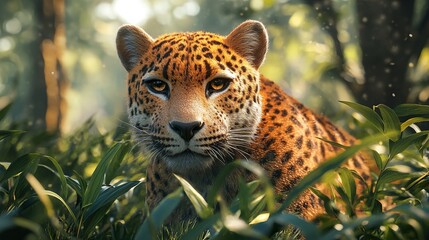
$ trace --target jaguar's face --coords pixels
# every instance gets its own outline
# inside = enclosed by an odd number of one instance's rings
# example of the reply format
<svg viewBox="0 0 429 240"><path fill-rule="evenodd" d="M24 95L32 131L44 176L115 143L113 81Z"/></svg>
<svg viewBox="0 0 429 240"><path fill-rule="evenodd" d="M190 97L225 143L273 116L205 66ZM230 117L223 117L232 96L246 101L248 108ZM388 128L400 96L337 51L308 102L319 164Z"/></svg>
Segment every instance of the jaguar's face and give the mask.
<svg viewBox="0 0 429 240"><path fill-rule="evenodd" d="M260 23L248 21L239 26L226 37L202 32L168 34L154 40L139 28L132 26L124 26L119 30L117 40L119 56L129 73L128 91L129 95L128 110L130 122L135 128L137 138L153 157L164 161L171 170L178 172L189 172L195 169L209 168L216 162L224 163L238 157L246 157L246 148L256 131L261 115L261 101L259 93L259 74L257 69L264 59L267 43L265 30Z"/></svg>

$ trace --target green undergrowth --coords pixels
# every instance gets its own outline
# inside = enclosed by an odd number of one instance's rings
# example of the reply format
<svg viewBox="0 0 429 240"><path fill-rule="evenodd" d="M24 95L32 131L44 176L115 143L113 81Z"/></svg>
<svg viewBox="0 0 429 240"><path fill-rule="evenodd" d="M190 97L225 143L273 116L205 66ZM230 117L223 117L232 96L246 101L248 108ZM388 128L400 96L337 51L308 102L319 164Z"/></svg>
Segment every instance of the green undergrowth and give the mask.
<svg viewBox="0 0 429 240"><path fill-rule="evenodd" d="M71 135L61 136L30 130L25 122L12 122L7 116L8 106L0 111L0 174L0 239L292 239L296 238L321 239L429 239L429 158L428 141L429 107L424 105L405 104L392 109L382 104L371 108L350 102L342 102L352 109L354 117L348 124L363 137L357 145L345 147L341 154L323 163L299 182L279 205L270 181L261 167L254 162L243 160L238 160L227 165L217 177L206 198L201 195L179 176L182 187L165 197L159 205L149 214L145 205L145 171L147 163L139 152L138 144L130 138L126 127L119 127L115 132L101 133L90 119ZM313 222L304 220L296 214L284 211L305 189L310 189L322 199L326 211ZM362 194L357 194L355 180L363 181L357 173L346 168L341 165L357 152L364 149L373 155L375 171L372 175L373 181ZM237 168L249 170L258 177L252 182L239 181L240 189L236 198L228 203L219 195L228 175ZM167 226L162 224L185 197L190 199L199 217L199 221L181 222ZM327 196L313 188L314 183L324 182L332 190L334 197ZM393 202L393 207L386 209L382 207L382 202Z"/></svg>

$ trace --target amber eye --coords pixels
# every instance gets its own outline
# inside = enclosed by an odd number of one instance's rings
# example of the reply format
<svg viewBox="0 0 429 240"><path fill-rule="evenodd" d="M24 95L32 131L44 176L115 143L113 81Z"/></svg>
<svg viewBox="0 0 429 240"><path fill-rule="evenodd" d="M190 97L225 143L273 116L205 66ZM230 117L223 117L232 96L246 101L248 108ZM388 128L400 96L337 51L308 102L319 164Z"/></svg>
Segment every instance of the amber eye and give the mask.
<svg viewBox="0 0 429 240"><path fill-rule="evenodd" d="M168 96L169 94L169 88L167 83L161 80L155 79L151 79L153 80L148 80L144 81L144 82L148 89L154 93L158 94L162 94Z"/></svg>
<svg viewBox="0 0 429 240"><path fill-rule="evenodd" d="M223 91L224 90L228 87L231 81L230 79L226 78L216 78L208 83L206 89L206 95L209 96L214 93Z"/></svg>

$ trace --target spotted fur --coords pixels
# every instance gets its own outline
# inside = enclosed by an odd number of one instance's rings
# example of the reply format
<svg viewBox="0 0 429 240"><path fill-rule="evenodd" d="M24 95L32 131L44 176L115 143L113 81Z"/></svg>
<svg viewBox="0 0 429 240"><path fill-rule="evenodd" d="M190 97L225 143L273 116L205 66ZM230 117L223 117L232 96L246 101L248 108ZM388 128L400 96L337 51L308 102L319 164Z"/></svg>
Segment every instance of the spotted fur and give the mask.
<svg viewBox="0 0 429 240"><path fill-rule="evenodd" d="M265 27L257 21L247 21L236 27L227 37L205 32L177 33L169 34L153 39L139 27L128 25L121 27L117 36L117 44L118 54L128 74L128 113L130 122L135 128L135 136L151 159L147 172L147 203L151 209L158 204L160 200L179 186L172 173L180 175L186 179L204 195L215 177L225 164L240 157L258 162L266 171L270 177L277 193L284 197L306 174L317 167L319 163L337 154L341 150L321 140L323 138L345 145L352 145L356 140L344 131L338 128L325 118L316 114L291 97L287 95L274 83L259 74L258 69L264 60L267 49L268 39ZM322 203L308 190L288 209L299 213L307 219L311 219L322 211ZM356 155L347 165L361 174L364 179L369 179L369 171L363 155ZM224 194L228 200L236 193L238 179L242 177L250 179L244 172L238 172L228 179ZM188 219L195 216L191 208L185 204L175 214L180 219ZM229 82L223 91L209 91L215 80L222 83ZM173 123L191 124L197 123L187 135Z"/></svg>

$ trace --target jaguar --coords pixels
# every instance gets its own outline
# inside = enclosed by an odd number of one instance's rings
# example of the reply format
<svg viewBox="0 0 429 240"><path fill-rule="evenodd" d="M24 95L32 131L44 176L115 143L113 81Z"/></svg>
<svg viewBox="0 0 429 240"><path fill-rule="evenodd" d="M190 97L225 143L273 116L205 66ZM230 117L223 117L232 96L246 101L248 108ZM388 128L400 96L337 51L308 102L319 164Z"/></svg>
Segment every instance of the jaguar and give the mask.
<svg viewBox="0 0 429 240"><path fill-rule="evenodd" d="M146 178L147 204L151 210L168 194L181 186L173 174L183 177L204 196L221 170L227 164L236 159L246 159L260 164L266 171L278 196L285 196L305 176L322 162L338 154L342 149L323 140L327 140L347 146L353 145L357 140L345 131L331 123L327 118L314 112L283 91L279 86L262 75L258 69L264 61L269 43L267 31L261 21L247 20L231 31L227 36L223 36L203 31L174 33L166 34L154 39L140 27L132 25L124 25L118 31L116 41L117 51L120 61L128 73L128 116L136 139L150 159ZM323 202L311 191L306 190L287 210L300 214L304 219L313 219L324 211ZM357 154L344 164L368 181L370 177L367 155ZM227 178L224 194L225 199L232 199L237 192L239 179L252 179L252 175L246 171L238 171ZM193 219L196 215L188 200L176 210L174 220ZM358 191L362 191L365 184L357 181Z"/></svg>

